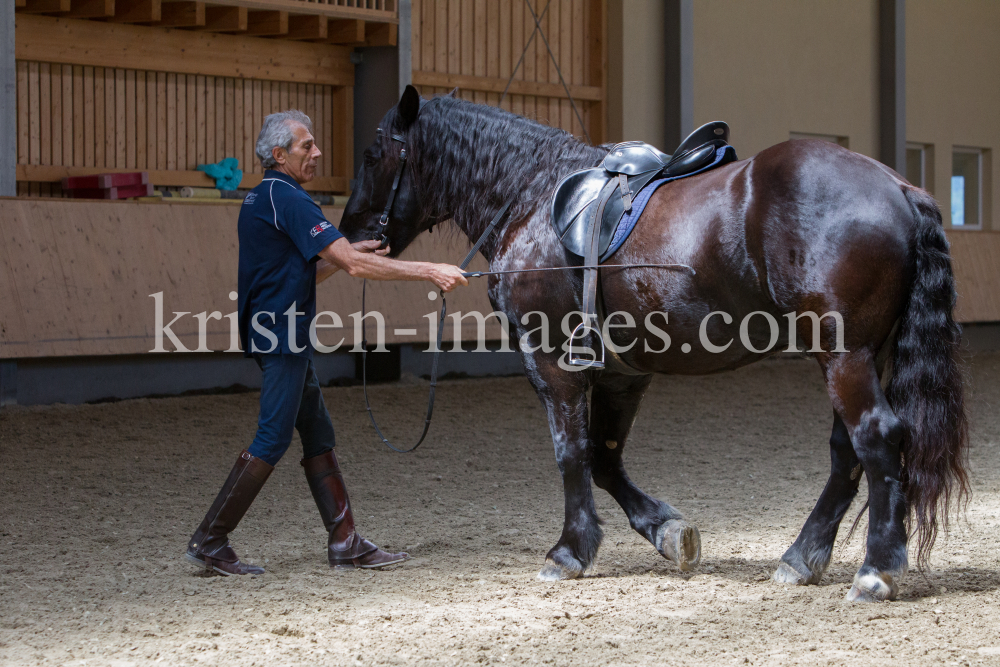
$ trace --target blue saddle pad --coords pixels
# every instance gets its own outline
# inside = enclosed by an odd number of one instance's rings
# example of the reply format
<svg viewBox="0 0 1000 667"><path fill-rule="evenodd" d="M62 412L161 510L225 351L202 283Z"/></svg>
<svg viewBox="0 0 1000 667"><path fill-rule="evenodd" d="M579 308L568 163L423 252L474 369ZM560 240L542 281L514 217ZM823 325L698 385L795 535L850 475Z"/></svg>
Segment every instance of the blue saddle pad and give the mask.
<svg viewBox="0 0 1000 667"><path fill-rule="evenodd" d="M601 261L612 255L626 240L634 228L653 192L661 186L672 181L690 177L712 169L737 159L735 148L730 145L725 145L717 149L713 162L699 170L678 176L668 177L652 181L643 188L633 201L631 211L623 215L616 228L607 251L601 256Z"/></svg>

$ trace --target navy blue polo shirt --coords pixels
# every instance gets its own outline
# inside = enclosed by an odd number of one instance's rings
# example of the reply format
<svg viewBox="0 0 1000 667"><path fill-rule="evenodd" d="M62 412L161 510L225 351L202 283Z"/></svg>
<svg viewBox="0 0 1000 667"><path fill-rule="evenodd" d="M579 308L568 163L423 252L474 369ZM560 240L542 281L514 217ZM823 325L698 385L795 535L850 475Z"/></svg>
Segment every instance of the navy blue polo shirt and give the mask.
<svg viewBox="0 0 1000 667"><path fill-rule="evenodd" d="M324 216L320 208L294 179L278 171L266 170L262 183L246 194L238 220L239 255L238 299L241 343L246 357L256 353L294 354L311 357L312 351L308 336L309 325L315 316L316 272L315 263L321 250L343 236ZM295 346L304 350L291 350L289 336L289 318L285 313L293 304L300 315L294 316ZM256 314L257 326L252 325Z"/></svg>

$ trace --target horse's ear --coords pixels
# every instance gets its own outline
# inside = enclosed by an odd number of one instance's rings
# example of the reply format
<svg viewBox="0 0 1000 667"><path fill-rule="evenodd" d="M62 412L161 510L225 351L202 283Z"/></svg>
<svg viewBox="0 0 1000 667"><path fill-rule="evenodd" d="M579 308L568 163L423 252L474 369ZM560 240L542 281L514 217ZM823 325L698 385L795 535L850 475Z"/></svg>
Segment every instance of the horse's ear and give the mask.
<svg viewBox="0 0 1000 667"><path fill-rule="evenodd" d="M459 88L455 86L447 95L447 96L452 98L456 98L458 93Z"/></svg>
<svg viewBox="0 0 1000 667"><path fill-rule="evenodd" d="M419 113L420 103L420 96L416 89L411 85L407 85L398 104L397 109L398 117L402 125L403 129L408 128L416 119Z"/></svg>

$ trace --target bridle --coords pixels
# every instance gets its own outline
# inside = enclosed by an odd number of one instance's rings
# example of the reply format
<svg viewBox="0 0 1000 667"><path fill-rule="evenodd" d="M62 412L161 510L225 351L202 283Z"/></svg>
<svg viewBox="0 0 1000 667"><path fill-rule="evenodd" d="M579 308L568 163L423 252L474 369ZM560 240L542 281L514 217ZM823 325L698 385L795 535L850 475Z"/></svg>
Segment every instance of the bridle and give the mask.
<svg viewBox="0 0 1000 667"><path fill-rule="evenodd" d="M400 151L396 170L387 202L379 221L379 228L375 235L374 239L380 242L380 249L385 248L388 244L388 238L385 232L388 221L399 186L407 158L406 145L405 139L402 135L390 132L389 136L392 140L402 144ZM379 137L383 136L384 134L381 128L377 128L376 132Z"/></svg>
<svg viewBox="0 0 1000 667"><path fill-rule="evenodd" d="M389 449L399 453L409 453L415 451L424 440L428 432L432 417L447 306L443 290L439 292L441 303L441 309L438 323L436 345L433 354L427 410L422 431L416 443L408 449L397 448L386 438L376 422L370 402L367 387L367 359L368 349L366 332L365 303L367 280L363 284L361 312L362 316L362 374L363 390L368 416L378 436ZM401 144L397 167L387 202L379 221L379 225L373 238L380 242L380 248L386 247L388 243L386 228L394 203L407 157L405 138L401 134L391 133L387 136ZM494 217L459 267L465 270L513 203L513 199L507 201ZM385 134L381 128L377 128L377 135L381 137ZM465 273L467 277L484 274Z"/></svg>

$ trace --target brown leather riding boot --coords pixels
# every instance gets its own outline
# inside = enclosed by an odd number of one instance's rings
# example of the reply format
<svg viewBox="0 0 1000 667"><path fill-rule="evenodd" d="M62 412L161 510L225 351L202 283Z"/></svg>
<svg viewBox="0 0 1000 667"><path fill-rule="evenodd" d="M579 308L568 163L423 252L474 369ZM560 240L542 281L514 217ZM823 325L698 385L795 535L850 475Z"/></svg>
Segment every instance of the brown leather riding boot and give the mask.
<svg viewBox="0 0 1000 667"><path fill-rule="evenodd" d="M325 526L329 532L328 547L328 559L331 567L362 568L378 568L402 562L410 558L406 553L387 553L359 535L356 531L346 487L334 451L332 451L300 461Z"/></svg>
<svg viewBox="0 0 1000 667"><path fill-rule="evenodd" d="M209 570L225 575L262 574L265 570L258 566L241 563L237 555L230 545L227 537L243 517L274 468L259 458L252 456L248 451L243 450L217 497L199 527L190 540L186 554L187 559Z"/></svg>

